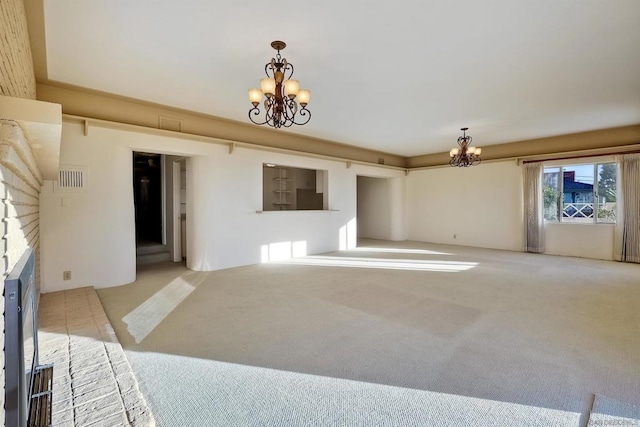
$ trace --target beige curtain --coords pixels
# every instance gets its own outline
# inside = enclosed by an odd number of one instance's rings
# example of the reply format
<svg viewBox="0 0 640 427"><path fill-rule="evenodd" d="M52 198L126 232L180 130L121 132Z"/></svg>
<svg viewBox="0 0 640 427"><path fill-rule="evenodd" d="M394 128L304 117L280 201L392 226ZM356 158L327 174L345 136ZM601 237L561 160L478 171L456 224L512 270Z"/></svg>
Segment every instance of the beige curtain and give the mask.
<svg viewBox="0 0 640 427"><path fill-rule="evenodd" d="M529 252L540 253L544 252L544 228L542 174L543 168L542 163L529 163L523 165L524 202L524 251Z"/></svg>
<svg viewBox="0 0 640 427"><path fill-rule="evenodd" d="M614 254L615 259L619 261L640 263L640 154L628 154L617 157L618 169L618 176L617 207L618 207Z"/></svg>

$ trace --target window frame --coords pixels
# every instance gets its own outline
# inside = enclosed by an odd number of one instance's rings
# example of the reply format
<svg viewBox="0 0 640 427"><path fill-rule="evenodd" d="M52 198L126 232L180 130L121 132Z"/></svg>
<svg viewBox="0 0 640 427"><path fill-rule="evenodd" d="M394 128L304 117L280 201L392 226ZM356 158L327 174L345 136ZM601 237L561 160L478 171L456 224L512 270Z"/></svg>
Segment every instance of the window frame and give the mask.
<svg viewBox="0 0 640 427"><path fill-rule="evenodd" d="M557 187L558 195L556 200L557 212L557 220L543 218L545 223L570 224L588 224L611 225L616 225L618 216L617 211L617 203L615 208L616 210L615 221L611 222L607 222L599 220L599 210L600 212L598 187L599 177L598 171L600 166L609 165L615 165L617 178L618 163L613 160L605 160L603 161L597 161L570 163L554 164L544 165L542 178L544 182L544 174L547 169L558 169L558 182ZM577 166L583 167L586 166L593 166L593 187L592 191L593 199L592 206L593 212L591 221L580 222L564 220L564 173L566 168L578 167ZM616 192L618 183L616 179Z"/></svg>

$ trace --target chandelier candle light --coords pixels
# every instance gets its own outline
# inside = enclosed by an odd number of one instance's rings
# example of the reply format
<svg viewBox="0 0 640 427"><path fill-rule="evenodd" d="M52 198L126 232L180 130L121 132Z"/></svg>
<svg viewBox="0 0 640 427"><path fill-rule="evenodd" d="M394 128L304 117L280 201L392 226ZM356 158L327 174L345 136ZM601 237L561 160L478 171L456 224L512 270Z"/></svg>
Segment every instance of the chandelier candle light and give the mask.
<svg viewBox="0 0 640 427"><path fill-rule="evenodd" d="M481 148L472 146L471 147L472 137L466 135L467 127L461 128L463 132L463 136L460 136L457 141L459 148L452 148L449 153L451 158L450 163L451 166L462 167L474 166L480 164L481 160L480 153L481 155Z"/></svg>
<svg viewBox="0 0 640 427"><path fill-rule="evenodd" d="M249 117L252 122L259 125L266 124L275 128L290 127L294 124L303 125L309 122L312 114L306 108L310 98L310 90L299 89L299 81L291 79L294 71L294 66L281 56L280 51L287 47L283 41L272 41L271 46L277 51L277 55L270 62L265 65L266 78L260 80L260 89L255 88L249 89L249 99L253 106L249 111ZM265 98L264 102L265 114L264 121L255 121L253 116L258 116L261 112L258 106L262 100L263 94Z"/></svg>

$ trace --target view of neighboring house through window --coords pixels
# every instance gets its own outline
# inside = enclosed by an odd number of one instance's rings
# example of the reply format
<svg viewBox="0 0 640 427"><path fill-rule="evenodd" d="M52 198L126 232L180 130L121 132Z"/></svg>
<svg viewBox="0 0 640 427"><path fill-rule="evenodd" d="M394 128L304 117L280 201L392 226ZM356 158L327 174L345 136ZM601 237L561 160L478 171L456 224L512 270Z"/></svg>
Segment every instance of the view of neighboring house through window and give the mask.
<svg viewBox="0 0 640 427"><path fill-rule="evenodd" d="M601 164L587 164L544 168L543 182L544 212L545 221L556 221L572 223L616 223L616 179L617 167L615 163L603 163Z"/></svg>

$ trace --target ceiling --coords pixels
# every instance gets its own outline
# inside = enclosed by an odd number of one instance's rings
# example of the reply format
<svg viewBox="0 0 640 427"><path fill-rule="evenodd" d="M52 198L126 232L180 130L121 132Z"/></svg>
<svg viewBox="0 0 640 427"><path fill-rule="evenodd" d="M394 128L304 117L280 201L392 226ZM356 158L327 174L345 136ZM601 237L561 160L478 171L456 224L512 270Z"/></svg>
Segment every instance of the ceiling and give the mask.
<svg viewBox="0 0 640 427"><path fill-rule="evenodd" d="M404 2L327 0L314 2L280 1L140 0L43 0L47 73L50 80L240 121L248 122L247 88L257 87L265 65L275 53L269 42L282 39L288 46L281 54L293 63L302 87L311 89L311 123L290 131L362 147L408 156L448 151L465 126L477 146L481 146L640 123L640 0L488 0L413 0Z"/></svg>

